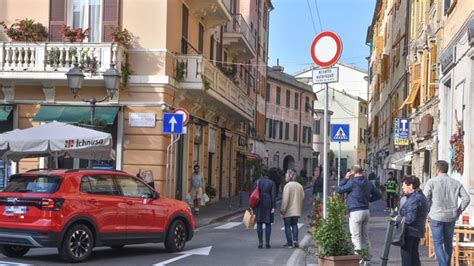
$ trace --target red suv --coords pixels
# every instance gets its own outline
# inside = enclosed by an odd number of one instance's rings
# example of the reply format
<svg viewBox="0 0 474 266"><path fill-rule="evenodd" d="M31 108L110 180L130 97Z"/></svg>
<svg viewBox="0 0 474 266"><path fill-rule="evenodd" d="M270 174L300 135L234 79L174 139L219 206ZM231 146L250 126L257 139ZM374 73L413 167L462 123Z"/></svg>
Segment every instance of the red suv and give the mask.
<svg viewBox="0 0 474 266"><path fill-rule="evenodd" d="M0 252L9 257L20 257L26 254L30 248L57 247L61 258L69 262L78 262L86 260L90 255L94 247L107 246L114 248L121 248L125 245L134 244L164 242L166 250L174 252L183 250L187 241L191 240L195 229L195 223L190 209L185 202L160 197L157 193L141 180L122 171L85 169L86 170L33 170L22 174L12 175L8 185L0 195Z"/></svg>

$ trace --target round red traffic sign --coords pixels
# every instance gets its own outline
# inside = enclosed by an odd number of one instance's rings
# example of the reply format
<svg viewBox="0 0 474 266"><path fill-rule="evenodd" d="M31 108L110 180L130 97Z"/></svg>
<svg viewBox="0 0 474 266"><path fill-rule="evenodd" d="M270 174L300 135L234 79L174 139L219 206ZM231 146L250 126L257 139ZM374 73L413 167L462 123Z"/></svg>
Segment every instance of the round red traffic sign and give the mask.
<svg viewBox="0 0 474 266"><path fill-rule="evenodd" d="M183 125L187 125L189 121L189 112L184 108L176 108L174 111L174 113L183 114Z"/></svg>
<svg viewBox="0 0 474 266"><path fill-rule="evenodd" d="M342 41L336 33L327 31L319 34L315 37L312 43L311 48L311 55L312 59L317 66L322 67L329 67L335 64L339 59L341 55L342 51Z"/></svg>

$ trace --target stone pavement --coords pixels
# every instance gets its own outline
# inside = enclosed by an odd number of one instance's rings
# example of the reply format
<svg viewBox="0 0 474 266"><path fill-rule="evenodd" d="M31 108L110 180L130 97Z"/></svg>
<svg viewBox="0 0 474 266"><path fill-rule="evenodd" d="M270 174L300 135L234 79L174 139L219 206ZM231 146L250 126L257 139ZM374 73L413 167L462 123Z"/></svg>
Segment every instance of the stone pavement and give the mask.
<svg viewBox="0 0 474 266"><path fill-rule="evenodd" d="M384 212L385 204L384 200L380 200L370 205L371 217L369 223L369 236L371 244L371 249L372 259L370 262L371 265L380 265L383 252L385 236L388 224L387 220L388 216L388 212ZM390 250L388 265L401 265L400 247L391 245ZM317 259L315 255L317 248L312 240L307 247L308 250L306 258L306 265L317 265ZM426 246L420 245L419 250L422 265L437 265L436 260L428 257L428 251Z"/></svg>

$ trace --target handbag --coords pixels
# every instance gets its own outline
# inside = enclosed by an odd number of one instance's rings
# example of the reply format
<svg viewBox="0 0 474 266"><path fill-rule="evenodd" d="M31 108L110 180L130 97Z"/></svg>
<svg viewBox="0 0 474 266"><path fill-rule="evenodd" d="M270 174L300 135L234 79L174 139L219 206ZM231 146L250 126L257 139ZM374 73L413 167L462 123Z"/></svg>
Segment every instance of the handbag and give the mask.
<svg viewBox="0 0 474 266"><path fill-rule="evenodd" d="M392 237L392 245L398 246L402 247L405 243L405 232L406 230L405 217L402 217L402 219L400 223L396 225L395 225Z"/></svg>
<svg viewBox="0 0 474 266"><path fill-rule="evenodd" d="M209 198L207 194L205 193L204 193L201 198L201 206L205 206L208 201L209 203Z"/></svg>
<svg viewBox="0 0 474 266"><path fill-rule="evenodd" d="M250 208L248 208L245 212L243 218L243 224L245 225L246 229L253 229L255 225L255 221L256 217L252 209Z"/></svg>
<svg viewBox="0 0 474 266"><path fill-rule="evenodd" d="M256 187L252 193L249 199L249 204L250 208L254 209L259 205L260 199L259 187L259 183L257 181Z"/></svg>

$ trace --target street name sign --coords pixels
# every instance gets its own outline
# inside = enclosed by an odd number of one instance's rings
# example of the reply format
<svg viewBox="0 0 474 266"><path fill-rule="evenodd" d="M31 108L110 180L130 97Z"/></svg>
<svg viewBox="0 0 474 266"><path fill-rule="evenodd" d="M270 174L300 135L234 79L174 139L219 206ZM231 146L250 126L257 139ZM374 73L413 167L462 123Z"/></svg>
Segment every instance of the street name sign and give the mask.
<svg viewBox="0 0 474 266"><path fill-rule="evenodd" d="M409 127L410 129L409 120L406 118L396 118L394 124L394 144L400 146L404 146L409 145L410 134L409 133Z"/></svg>
<svg viewBox="0 0 474 266"><path fill-rule="evenodd" d="M330 83L338 82L338 67L333 67L331 68L324 68L314 69L312 73L313 73L313 78L312 76L313 84L317 84Z"/></svg>
<svg viewBox="0 0 474 266"><path fill-rule="evenodd" d="M331 124L331 142L349 142L350 140L350 125L348 124Z"/></svg>
<svg viewBox="0 0 474 266"><path fill-rule="evenodd" d="M334 32L326 31L327 32L322 32L315 37L312 43L311 48L311 56L315 64L321 68L325 68L333 66L339 59L341 55L342 51L342 42L338 35Z"/></svg>
<svg viewBox="0 0 474 266"><path fill-rule="evenodd" d="M156 113L129 113L129 120L128 118L129 123L129 127L153 127L153 129L156 125Z"/></svg>
<svg viewBox="0 0 474 266"><path fill-rule="evenodd" d="M165 134L183 134L183 124L184 118L183 114L169 113L165 113L163 119L163 131L161 131Z"/></svg>

